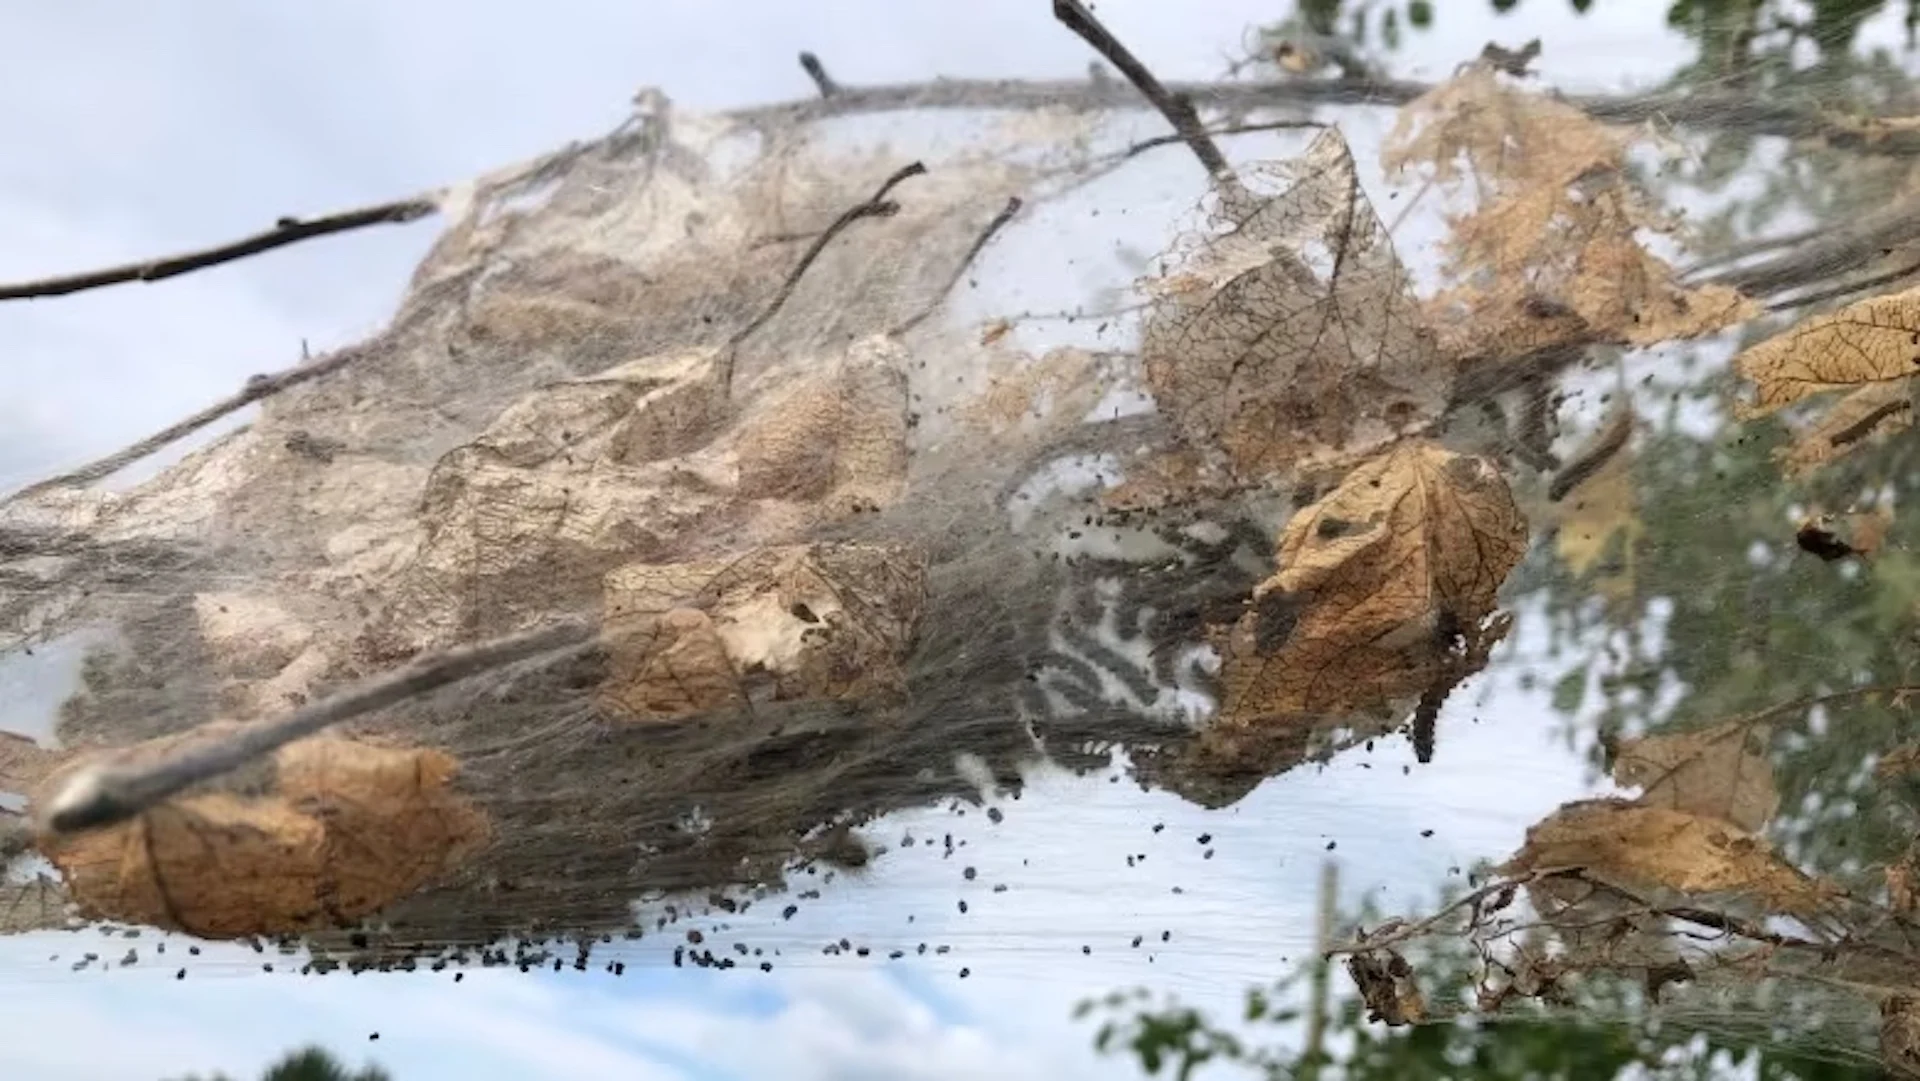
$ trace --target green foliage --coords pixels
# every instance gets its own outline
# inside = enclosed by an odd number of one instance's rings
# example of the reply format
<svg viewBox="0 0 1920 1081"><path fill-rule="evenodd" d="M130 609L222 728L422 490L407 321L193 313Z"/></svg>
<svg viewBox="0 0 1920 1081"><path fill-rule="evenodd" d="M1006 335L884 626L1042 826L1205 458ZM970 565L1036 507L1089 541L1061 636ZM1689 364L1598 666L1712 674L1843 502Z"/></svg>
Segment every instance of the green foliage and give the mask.
<svg viewBox="0 0 1920 1081"><path fill-rule="evenodd" d="M352 1072L342 1061L326 1050L317 1046L309 1046L291 1052L267 1068L261 1076L261 1081L391 1081L391 1076L381 1067L371 1064ZM209 1081L230 1081L225 1075L214 1075ZM181 1081L201 1081L197 1077L189 1076Z"/></svg>

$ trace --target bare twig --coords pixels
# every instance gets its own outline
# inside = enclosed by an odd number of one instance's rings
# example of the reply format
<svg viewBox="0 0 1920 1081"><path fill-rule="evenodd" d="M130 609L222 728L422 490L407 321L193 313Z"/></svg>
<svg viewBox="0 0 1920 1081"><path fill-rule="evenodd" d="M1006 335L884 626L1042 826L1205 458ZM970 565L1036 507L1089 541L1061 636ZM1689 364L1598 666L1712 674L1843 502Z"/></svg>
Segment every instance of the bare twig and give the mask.
<svg viewBox="0 0 1920 1081"><path fill-rule="evenodd" d="M1849 296L1872 289L1891 284L1920 273L1920 260L1894 270L1842 283L1829 288L1776 301L1767 306L1768 312L1778 312L1795 309Z"/></svg>
<svg viewBox="0 0 1920 1081"><path fill-rule="evenodd" d="M65 473L29 485L0 500L0 506L50 490L87 484L110 475L250 404L340 369L361 355L362 350L356 347L344 349L275 375L254 375L241 391L123 449Z"/></svg>
<svg viewBox="0 0 1920 1081"><path fill-rule="evenodd" d="M1395 945L1430 934L1446 919L1466 908L1478 913L1481 902L1506 890L1518 888L1539 880L1575 872L1579 868L1572 866L1539 868L1517 877L1498 879L1466 894L1427 917L1415 923L1394 925L1384 933L1363 936L1353 943L1328 949L1324 952L1323 957L1366 952Z"/></svg>
<svg viewBox="0 0 1920 1081"><path fill-rule="evenodd" d="M947 297L965 275L969 267L988 243L1022 208L1022 200L1015 196L991 219L976 238L956 267L949 280L923 309L894 328L891 333L896 336L904 335L932 315L945 301Z"/></svg>
<svg viewBox="0 0 1920 1081"><path fill-rule="evenodd" d="M1208 136L1223 136L1285 130L1314 129L1325 129L1328 125L1320 121L1297 120L1229 124L1202 129ZM1119 159L1131 158L1154 148L1188 141L1184 132L1160 136L1133 143L1118 154Z"/></svg>
<svg viewBox="0 0 1920 1081"><path fill-rule="evenodd" d="M767 307L750 322L731 337L721 365L720 380L723 394L730 386L737 347L775 315L790 297L800 280L825 248L842 231L861 218L890 216L898 211L898 204L886 199L889 192L904 180L926 173L926 165L917 161L894 171L868 200L848 209L817 236L795 265Z"/></svg>
<svg viewBox="0 0 1920 1081"><path fill-rule="evenodd" d="M273 229L216 247L84 273L11 284L0 284L0 300L60 296L117 284L157 281L237 260L316 237L384 224L408 223L436 212L440 208L437 198L417 197L359 208L312 219L281 218Z"/></svg>
<svg viewBox="0 0 1920 1081"><path fill-rule="evenodd" d="M1208 134L1200 120L1192 99L1183 94L1170 92L1147 67L1106 28L1080 0L1053 0L1055 18L1082 38L1122 73L1173 126L1212 178L1232 182L1233 172L1224 155Z"/></svg>
<svg viewBox="0 0 1920 1081"><path fill-rule="evenodd" d="M799 55L799 64L816 85L822 98L829 98L839 91L839 87L826 71L817 55L809 51L802 51Z"/></svg>
<svg viewBox="0 0 1920 1081"><path fill-rule="evenodd" d="M344 720L378 710L493 669L589 642L598 630L589 620L568 619L537 629L426 655L403 667L365 681L277 719L248 726L219 741L197 744L171 757L145 763L104 763L79 770L48 803L43 817L46 828L59 833L101 828L132 818L176 793L235 769L282 746Z"/></svg>

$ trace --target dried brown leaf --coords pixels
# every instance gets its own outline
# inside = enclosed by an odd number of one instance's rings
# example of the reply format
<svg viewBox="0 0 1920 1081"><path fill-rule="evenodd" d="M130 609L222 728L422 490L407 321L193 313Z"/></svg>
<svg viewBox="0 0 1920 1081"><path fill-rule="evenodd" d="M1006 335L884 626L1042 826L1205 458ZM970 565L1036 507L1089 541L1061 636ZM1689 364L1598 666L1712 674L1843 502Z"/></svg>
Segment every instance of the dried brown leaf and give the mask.
<svg viewBox="0 0 1920 1081"><path fill-rule="evenodd" d="M1890 908L1899 913L1912 915L1920 910L1920 840L1910 844L1900 856L1886 866L1883 872Z"/></svg>
<svg viewBox="0 0 1920 1081"><path fill-rule="evenodd" d="M1526 843L1501 871L1516 874L1549 868L1578 867L1590 878L1636 893L1660 888L1688 895L1737 895L1751 898L1773 911L1802 915L1817 911L1835 896L1831 886L1808 876L1777 858L1764 839L1721 821L1683 811L1611 799L1570 802L1528 830Z"/></svg>
<svg viewBox="0 0 1920 1081"><path fill-rule="evenodd" d="M738 442L739 494L744 497L795 500L829 505L835 512L872 511L893 504L904 490L907 455L907 396L903 350L892 338L876 337L855 342L840 359L807 371L792 384L777 391L747 418Z"/></svg>
<svg viewBox="0 0 1920 1081"><path fill-rule="evenodd" d="M1210 452L1219 449L1242 476L1261 477L1301 464L1350 461L1435 418L1443 406L1453 371L1438 355L1385 230L1362 192L1346 142L1330 128L1299 158L1249 182L1275 181L1277 193L1265 198L1223 199L1210 211L1211 230L1183 239L1171 254L1173 267L1144 287L1154 299L1143 331L1142 354L1149 388L1191 448Z"/></svg>
<svg viewBox="0 0 1920 1081"><path fill-rule="evenodd" d="M1278 572L1255 590L1254 606L1226 635L1221 722L1230 726L1268 718L1348 710L1425 690L1461 636L1466 654L1483 653L1498 589L1527 549L1527 529L1504 479L1486 460L1452 453L1432 443L1407 443L1354 469L1338 487L1291 518L1277 545Z"/></svg>
<svg viewBox="0 0 1920 1081"><path fill-rule="evenodd" d="M1388 948L1355 953L1347 960L1347 967L1367 1008L1368 1020L1381 1022L1394 1027L1423 1023L1427 1018L1427 1008L1411 967L1400 953Z"/></svg>
<svg viewBox="0 0 1920 1081"><path fill-rule="evenodd" d="M78 905L95 916L174 929L214 938L297 932L362 919L453 869L488 838L488 820L449 787L457 764L448 756L435 750L385 748L322 736L283 747L278 757L279 791L255 798L217 790L171 800L124 824L83 834L42 838L42 850L63 874Z"/></svg>
<svg viewBox="0 0 1920 1081"><path fill-rule="evenodd" d="M1825 392L1884 384L1905 384L1920 368L1920 288L1858 301L1837 312L1810 317L1789 330L1742 352L1734 361L1735 371L1756 385L1754 400L1743 404L1743 415L1753 417L1769 414L1791 404Z"/></svg>
<svg viewBox="0 0 1920 1081"><path fill-rule="evenodd" d="M991 353L987 368L988 385L984 393L965 408L964 416L994 433L1003 434L1046 419L1078 419L1092 408L1103 390L1096 376L1096 358L1087 350L1065 347L1051 350L1037 358L999 352Z"/></svg>
<svg viewBox="0 0 1920 1081"><path fill-rule="evenodd" d="M1735 720L1692 732L1642 737L1622 741L1614 758L1613 777L1619 784L1644 788L1639 802L1724 821L1750 832L1759 832L1778 809L1779 799L1767 750L1769 729Z"/></svg>
<svg viewBox="0 0 1920 1081"><path fill-rule="evenodd" d="M1510 85L1486 65L1476 65L1405 106L1382 158L1390 173L1425 164L1439 182L1450 184L1472 175L1477 206L1452 221L1448 267L1456 282L1426 305L1449 357L1499 361L1556 345L1602 341L1641 345L1710 333L1757 314L1752 304L1725 287L1682 288L1669 264L1645 249L1638 232L1671 232L1671 223L1650 211L1625 175L1626 151L1636 134L1603 126L1567 103Z"/></svg>
<svg viewBox="0 0 1920 1081"><path fill-rule="evenodd" d="M678 719L765 698L774 700L827 699L885 702L904 690L903 665L924 605L925 564L916 552L899 545L826 544L761 549L734 559L675 564L634 564L608 573L604 587L611 672L601 691L602 700L620 713L641 720Z"/></svg>

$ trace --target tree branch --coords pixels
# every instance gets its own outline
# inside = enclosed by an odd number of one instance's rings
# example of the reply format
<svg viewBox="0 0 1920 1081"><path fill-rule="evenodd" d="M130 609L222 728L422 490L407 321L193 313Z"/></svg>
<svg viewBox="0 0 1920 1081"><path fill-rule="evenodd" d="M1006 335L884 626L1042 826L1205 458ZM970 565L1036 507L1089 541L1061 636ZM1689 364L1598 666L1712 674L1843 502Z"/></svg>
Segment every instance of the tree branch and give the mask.
<svg viewBox="0 0 1920 1081"><path fill-rule="evenodd" d="M838 84L830 77L817 55L809 51L802 51L799 55L799 63L818 89L822 98L832 97L839 89Z"/></svg>
<svg viewBox="0 0 1920 1081"><path fill-rule="evenodd" d="M938 310L980 253L996 234L1019 212L1023 205L1022 200L1016 196L1010 198L1005 206L988 223L974 241L957 266L946 284L926 307L894 328L891 333L896 337L906 334Z"/></svg>
<svg viewBox="0 0 1920 1081"><path fill-rule="evenodd" d="M720 379L723 395L729 390L734 366L734 355L739 345L775 315L789 298L806 272L834 237L856 221L868 217L886 217L898 212L898 204L884 198L892 189L904 180L926 173L926 165L917 161L901 168L887 178L869 199L848 209L817 236L795 265L770 303L761 313L729 339L725 356L721 363Z"/></svg>
<svg viewBox="0 0 1920 1081"><path fill-rule="evenodd" d="M1211 178L1231 181L1234 173L1226 158L1208 134L1191 99L1181 94L1170 93L1152 72L1105 27L1080 0L1053 0L1053 11L1056 19L1083 39L1117 68L1170 123L1192 150Z"/></svg>
<svg viewBox="0 0 1920 1081"><path fill-rule="evenodd" d="M381 709L496 668L588 642L598 631L590 620L568 619L534 630L449 649L415 659L411 664L372 678L273 720L251 724L216 742L197 744L161 760L141 763L102 763L80 769L48 802L43 823L50 830L64 833L101 828L133 817L185 789L218 776L341 721Z"/></svg>
<svg viewBox="0 0 1920 1081"><path fill-rule="evenodd" d="M349 364L362 353L358 346L344 349L275 375L254 375L241 391L119 451L57 476L36 482L0 499L1 506L53 489L87 484L113 474L176 441L250 404L335 371Z"/></svg>
<svg viewBox="0 0 1920 1081"><path fill-rule="evenodd" d="M59 296L116 284L157 281L244 258L309 239L384 224L409 223L438 211L438 200L427 197L416 197L332 214L314 219L281 218L274 229L212 248L89 272L11 284L0 284L0 300L24 299Z"/></svg>

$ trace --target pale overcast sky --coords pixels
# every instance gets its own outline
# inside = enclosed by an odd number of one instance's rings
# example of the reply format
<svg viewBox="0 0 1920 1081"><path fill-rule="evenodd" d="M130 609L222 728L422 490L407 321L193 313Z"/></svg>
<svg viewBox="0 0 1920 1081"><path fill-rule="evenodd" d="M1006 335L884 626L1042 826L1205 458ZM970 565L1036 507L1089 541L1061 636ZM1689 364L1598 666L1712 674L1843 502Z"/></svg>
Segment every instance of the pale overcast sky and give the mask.
<svg viewBox="0 0 1920 1081"><path fill-rule="evenodd" d="M144 1081L216 1069L244 1079L287 1048L310 1041L385 1063L400 1081L440 1078L1036 1079L1130 1076L1131 1064L1092 1056L1089 1028L1067 1018L1079 997L1141 982L1220 1004L1297 958L1310 938L1317 867L1336 841L1349 896L1391 885L1386 903L1420 904L1456 866L1510 850L1527 824L1584 788L1584 767L1558 742L1545 692L1557 670L1525 628L1501 665L1447 705L1441 767L1400 773L1411 751L1397 739L1321 771L1296 771L1225 812L1207 813L1125 784L1042 776L999 826L936 809L876 825L875 839L950 832L968 845L949 860L928 849L897 850L787 923L732 922L754 944L784 944L775 972L673 970L651 945L628 952L624 978L595 973L325 977L262 974L253 953L210 949L176 982L184 942L156 958L153 943L39 935L0 942L0 1077L25 1081ZM636 88L659 86L684 108L721 108L810 94L795 53L813 49L842 83L905 81L935 75L1069 77L1085 73L1089 52L1051 19L1048 0L653 1L347 0L305 6L237 0L0 2L0 266L0 279L26 278L161 254L254 231L284 214L307 215L430 189L617 124ZM303 338L317 351L362 337L381 323L439 222L313 242L171 282L0 307L0 491L114 448L235 390L247 376L294 363ZM1497 21L1482 2L1449 3L1436 33L1411 39L1400 73L1439 78L1489 40L1548 39L1544 68L1564 84L1600 89L1653 80L1687 56L1682 43L1653 35L1665 0L1603 5L1575 24L1560 3L1535 1ZM1285 10L1277 0L1105 0L1100 13L1167 78L1215 77L1247 27ZM1170 217L1198 195L1197 172L1177 161L1141 183ZM116 960L131 944L143 959L131 970L70 972L84 951ZM1039 242L1008 234L994 273L1015 275ZM1360 110L1340 114L1360 149L1391 117ZM845 934L872 942L875 958L822 957L818 947ZM18 700L0 702L0 728L38 729ZM922 941L950 945L949 955L878 960ZM1543 678L1536 690L1519 685L1522 667Z"/></svg>

